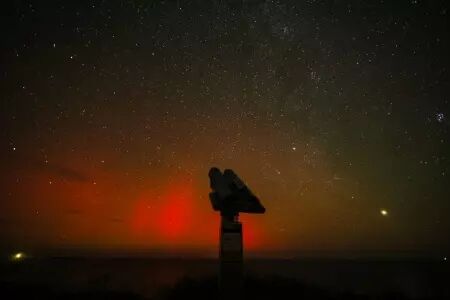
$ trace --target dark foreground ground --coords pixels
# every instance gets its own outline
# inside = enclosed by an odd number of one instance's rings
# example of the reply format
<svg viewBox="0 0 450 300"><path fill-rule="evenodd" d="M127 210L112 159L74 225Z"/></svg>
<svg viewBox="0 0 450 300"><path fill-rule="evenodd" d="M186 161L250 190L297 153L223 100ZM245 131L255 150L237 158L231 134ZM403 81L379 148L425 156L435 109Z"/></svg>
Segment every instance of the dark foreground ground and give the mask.
<svg viewBox="0 0 450 300"><path fill-rule="evenodd" d="M216 299L218 295L216 274L217 260L161 259L119 259L53 258L51 259L30 259L19 262L2 262L0 272L0 299ZM243 294L243 299L412 299L450 299L450 265L446 262L421 260L417 261L367 260L252 260L246 262L247 274Z"/></svg>

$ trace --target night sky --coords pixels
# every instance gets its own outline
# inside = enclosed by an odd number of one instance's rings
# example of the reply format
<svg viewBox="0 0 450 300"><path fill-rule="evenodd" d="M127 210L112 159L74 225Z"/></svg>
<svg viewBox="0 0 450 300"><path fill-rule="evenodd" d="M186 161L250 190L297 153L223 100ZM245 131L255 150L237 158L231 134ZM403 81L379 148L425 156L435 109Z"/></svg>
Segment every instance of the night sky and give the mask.
<svg viewBox="0 0 450 300"><path fill-rule="evenodd" d="M299 252L420 252L447 255L450 250L450 154L449 5L446 1L343 1L218 1L9 1L1 4L0 121L0 251L51 249L99 249L217 253L219 217L209 205L209 167L234 168L267 208L266 215L242 216L246 249L284 256Z"/></svg>

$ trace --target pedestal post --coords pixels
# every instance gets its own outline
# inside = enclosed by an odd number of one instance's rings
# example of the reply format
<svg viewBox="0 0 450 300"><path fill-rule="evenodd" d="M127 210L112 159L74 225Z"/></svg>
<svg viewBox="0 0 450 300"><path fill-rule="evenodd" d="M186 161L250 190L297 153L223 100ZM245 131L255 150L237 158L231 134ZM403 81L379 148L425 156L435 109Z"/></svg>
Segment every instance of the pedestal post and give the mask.
<svg viewBox="0 0 450 300"><path fill-rule="evenodd" d="M221 215L220 240L220 261L219 284L219 289L222 300L235 299L240 299L241 297L243 282L243 250L242 225L238 219L238 215L231 216L227 216Z"/></svg>

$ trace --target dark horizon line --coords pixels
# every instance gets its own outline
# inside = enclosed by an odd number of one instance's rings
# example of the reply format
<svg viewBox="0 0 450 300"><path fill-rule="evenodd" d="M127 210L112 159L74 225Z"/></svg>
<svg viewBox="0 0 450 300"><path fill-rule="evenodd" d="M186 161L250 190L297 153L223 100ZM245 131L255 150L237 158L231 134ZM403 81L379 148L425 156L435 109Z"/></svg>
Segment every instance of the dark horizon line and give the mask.
<svg viewBox="0 0 450 300"><path fill-rule="evenodd" d="M201 249L173 250L136 248L132 249L109 248L95 247L48 247L50 248L30 249L17 249L14 251L4 249L0 250L4 257L19 252L25 253L28 257L45 258L118 258L179 259L216 259L219 252L212 249L205 250ZM247 259L273 259L277 260L296 259L401 259L436 259L441 260L445 258L450 254L450 250L441 249L432 251L428 250L246 250L244 256Z"/></svg>

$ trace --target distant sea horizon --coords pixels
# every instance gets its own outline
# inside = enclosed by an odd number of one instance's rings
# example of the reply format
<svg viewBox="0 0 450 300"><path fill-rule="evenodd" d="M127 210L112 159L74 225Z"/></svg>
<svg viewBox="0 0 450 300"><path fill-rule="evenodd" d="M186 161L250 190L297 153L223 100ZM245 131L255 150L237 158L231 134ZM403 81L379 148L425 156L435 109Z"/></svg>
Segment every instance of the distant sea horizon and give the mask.
<svg viewBox="0 0 450 300"><path fill-rule="evenodd" d="M34 248L31 249L24 247L5 250L0 250L0 254L5 258L19 252L24 253L29 258L131 258L139 259L143 258L152 259L218 259L218 249L193 249L178 251L180 250L160 249L131 249L88 247ZM244 254L244 258L249 259L280 260L296 260L311 259L318 260L322 259L345 260L370 260L374 259L385 260L447 260L450 251L440 250L431 251L427 250L356 250L352 251L348 250L313 250L275 251L245 250Z"/></svg>

